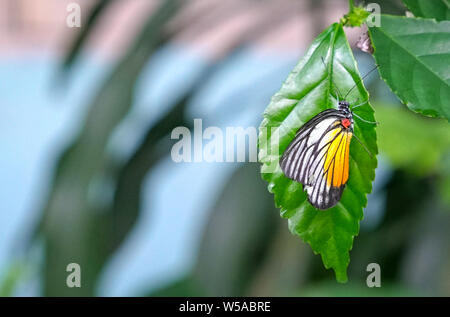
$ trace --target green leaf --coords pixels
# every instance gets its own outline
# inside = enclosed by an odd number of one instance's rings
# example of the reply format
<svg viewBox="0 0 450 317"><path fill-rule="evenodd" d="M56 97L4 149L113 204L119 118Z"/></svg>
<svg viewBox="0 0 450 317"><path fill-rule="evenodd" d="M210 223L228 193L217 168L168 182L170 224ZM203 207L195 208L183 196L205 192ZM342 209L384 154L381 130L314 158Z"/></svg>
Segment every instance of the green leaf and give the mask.
<svg viewBox="0 0 450 317"><path fill-rule="evenodd" d="M353 238L359 233L359 222L363 217L363 208L367 202L366 195L371 192L377 161L375 156L371 157L353 137L350 149L350 170L349 179L340 202L334 207L324 211L316 209L309 204L301 184L286 177L279 168L279 159L299 128L318 113L328 108L336 108L337 102L334 90L335 86L344 95L357 83L347 99L354 104L358 98L360 102L368 100L368 94L362 83L349 45L341 25L336 23L332 25L316 38L306 54L300 61L283 84L279 92L275 94L266 110L260 127L259 144L260 149L259 158L262 165L262 177L269 183L268 188L274 195L276 206L280 208L281 215L289 220L289 230L311 245L314 252L320 254L326 268L333 268L338 281L343 282L347 280L347 267L349 263L349 252L352 248ZM355 119L355 134L368 148L373 155L377 154L376 133L374 126ZM358 115L370 121L374 121L373 109L368 104L354 110Z"/></svg>
<svg viewBox="0 0 450 317"><path fill-rule="evenodd" d="M375 51L374 56L379 68L381 76L396 95L412 110L428 116L450 118L450 21L437 22L431 19L411 18L382 15L381 20L381 26L369 28L370 34Z"/></svg>
<svg viewBox="0 0 450 317"><path fill-rule="evenodd" d="M410 11L417 17L429 18L433 18L438 21L449 20L450 18L450 4L448 0L402 0L408 9Z"/></svg>

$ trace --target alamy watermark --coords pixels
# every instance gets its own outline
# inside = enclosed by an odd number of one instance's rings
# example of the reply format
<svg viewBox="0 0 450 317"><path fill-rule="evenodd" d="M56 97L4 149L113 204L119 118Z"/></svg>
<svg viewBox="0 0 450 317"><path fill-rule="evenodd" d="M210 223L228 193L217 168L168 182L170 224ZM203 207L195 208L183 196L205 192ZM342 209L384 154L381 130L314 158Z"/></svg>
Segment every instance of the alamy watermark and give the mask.
<svg viewBox="0 0 450 317"><path fill-rule="evenodd" d="M66 23L67 27L72 28L80 28L81 26L81 5L75 2L72 2L67 5L66 10L68 14L66 18Z"/></svg>
<svg viewBox="0 0 450 317"><path fill-rule="evenodd" d="M76 287L79 288L81 287L81 268L79 264L77 263L69 263L66 268L66 272L70 272L69 273L66 279L66 283L67 287L72 288Z"/></svg>
<svg viewBox="0 0 450 317"><path fill-rule="evenodd" d="M379 4L377 3L370 3L366 5L365 10L371 13L368 16L365 21L368 27L380 27L381 25L381 9Z"/></svg>
<svg viewBox="0 0 450 317"><path fill-rule="evenodd" d="M204 129L202 119L194 119L193 131L185 127L177 127L172 130L170 139L177 140L173 145L171 151L171 157L173 161L177 163L222 162L230 163L239 162L258 162L258 134L261 143L265 143L260 153L262 157L269 157L274 158L280 156L278 145L279 143L279 127L273 127L269 129L265 128L258 130L255 126L243 127L228 127L222 128L211 126ZM273 172L278 164L271 165L270 162L278 160L270 159L266 163L266 168L264 172Z"/></svg>
<svg viewBox="0 0 450 317"><path fill-rule="evenodd" d="M246 128L240 127L227 127L224 129L214 126L203 129L202 119L194 119L194 127L192 133L187 127L176 127L171 134L171 138L178 140L173 146L171 152L172 160L177 163L182 162L257 162L257 148L258 132L256 128L251 126Z"/></svg>
<svg viewBox="0 0 450 317"><path fill-rule="evenodd" d="M381 269L379 264L377 263L371 263L367 265L366 271L371 273L367 276L366 283L366 285L370 288L377 287L377 288L381 287Z"/></svg>

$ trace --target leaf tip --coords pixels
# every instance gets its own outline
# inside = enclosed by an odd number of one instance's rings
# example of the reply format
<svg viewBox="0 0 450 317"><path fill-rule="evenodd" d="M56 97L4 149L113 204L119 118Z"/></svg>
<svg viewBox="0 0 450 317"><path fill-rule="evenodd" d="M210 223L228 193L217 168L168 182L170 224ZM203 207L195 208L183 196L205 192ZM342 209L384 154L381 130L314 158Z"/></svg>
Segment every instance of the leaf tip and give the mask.
<svg viewBox="0 0 450 317"><path fill-rule="evenodd" d="M334 269L337 282L344 284L348 282L348 278L347 274L346 269Z"/></svg>

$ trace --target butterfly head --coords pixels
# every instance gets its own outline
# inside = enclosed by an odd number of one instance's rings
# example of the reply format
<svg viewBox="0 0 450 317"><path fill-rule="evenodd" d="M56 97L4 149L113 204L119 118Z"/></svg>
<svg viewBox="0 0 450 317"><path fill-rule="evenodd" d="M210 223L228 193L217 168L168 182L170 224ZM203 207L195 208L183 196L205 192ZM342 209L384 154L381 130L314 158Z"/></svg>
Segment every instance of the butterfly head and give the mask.
<svg viewBox="0 0 450 317"><path fill-rule="evenodd" d="M339 101L338 105L338 109L344 116L341 120L341 124L345 129L349 129L353 123L353 118L349 103L348 101L342 100L344 101Z"/></svg>
<svg viewBox="0 0 450 317"><path fill-rule="evenodd" d="M349 102L344 100L340 101L339 101L338 105L338 109L342 111L346 112L348 111L349 113Z"/></svg>

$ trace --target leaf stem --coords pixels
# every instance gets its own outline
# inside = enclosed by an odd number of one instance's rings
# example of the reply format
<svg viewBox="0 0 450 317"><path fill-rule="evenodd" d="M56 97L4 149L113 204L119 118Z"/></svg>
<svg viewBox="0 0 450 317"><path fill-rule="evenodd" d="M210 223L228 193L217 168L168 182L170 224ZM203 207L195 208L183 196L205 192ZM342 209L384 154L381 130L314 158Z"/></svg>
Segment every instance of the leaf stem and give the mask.
<svg viewBox="0 0 450 317"><path fill-rule="evenodd" d="M369 14L364 7L360 6L355 6L354 1L355 0L349 0L348 2L349 6L349 10L347 14L346 14L341 18L339 22L342 26L359 27L362 25Z"/></svg>
<svg viewBox="0 0 450 317"><path fill-rule="evenodd" d="M354 0L349 0L349 12L353 10L354 6Z"/></svg>
<svg viewBox="0 0 450 317"><path fill-rule="evenodd" d="M348 14L349 14L353 11L354 5L354 0L348 0L348 4L349 8L348 12L345 16L340 19L340 24L345 27L348 22L348 16L347 18Z"/></svg>

